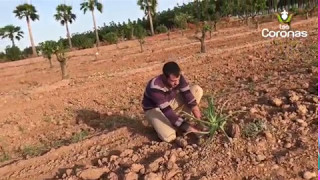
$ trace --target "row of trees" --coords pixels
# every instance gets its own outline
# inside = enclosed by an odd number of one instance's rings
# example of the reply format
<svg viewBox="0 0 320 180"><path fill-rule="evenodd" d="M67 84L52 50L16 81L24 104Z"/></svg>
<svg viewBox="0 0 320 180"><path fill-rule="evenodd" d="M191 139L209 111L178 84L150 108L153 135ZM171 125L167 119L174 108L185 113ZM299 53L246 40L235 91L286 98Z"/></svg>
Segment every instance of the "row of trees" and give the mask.
<svg viewBox="0 0 320 180"><path fill-rule="evenodd" d="M200 24L205 21L208 22L199 26L197 32L210 32L210 38L212 31L216 30L217 24L222 17L236 16L248 25L249 19L255 20L256 15L272 13L279 11L283 8L289 9L296 12L298 8L303 8L308 12L318 5L316 0L194 0L194 2L177 6L173 9L156 13L156 9L158 4L157 0L138 0L137 4L144 12L147 18L139 19L132 21L129 18L127 22L119 23L112 22L108 25L104 24L101 28L96 26L95 17L95 10L102 13L103 5L96 0L85 0L81 5L81 10L85 13L90 11L92 15L95 30L82 33L75 33L70 36L69 25L76 21L76 16L72 11L72 7L64 4L58 5L54 17L60 24L66 27L67 34L67 38L62 38L58 41L66 48L72 49L73 47L80 49L91 48L95 44L99 46L101 40L110 44L116 44L122 40L139 39L142 48L142 42L141 37L147 35L153 35L156 33L163 33L174 28L180 28L183 36L183 30L187 28L188 23ZM30 21L39 20L39 16L34 6L30 4L24 4L16 7L17 8L13 11L18 19L26 19L31 43L31 47L25 49L23 54L32 52L35 56L39 50L34 44ZM18 48L13 48L15 45L15 40L20 40L24 34L19 27L9 25L0 29L0 36L3 38L9 38L12 42L12 47L16 52ZM201 36L200 40L206 37ZM143 35L140 37L140 31ZM12 50L8 47L7 49Z"/></svg>

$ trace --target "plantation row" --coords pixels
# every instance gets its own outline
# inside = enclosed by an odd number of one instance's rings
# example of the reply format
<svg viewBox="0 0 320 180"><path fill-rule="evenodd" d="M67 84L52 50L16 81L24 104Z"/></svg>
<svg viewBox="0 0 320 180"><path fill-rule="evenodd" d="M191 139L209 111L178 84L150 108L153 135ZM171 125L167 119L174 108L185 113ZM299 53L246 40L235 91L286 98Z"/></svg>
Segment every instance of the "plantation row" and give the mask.
<svg viewBox="0 0 320 180"><path fill-rule="evenodd" d="M183 30L187 28L189 22L198 26L197 30L205 33L208 31L216 31L217 24L224 17L236 16L247 25L250 20L258 24L257 15L271 14L279 11L283 9L289 10L295 14L304 14L308 17L317 8L318 0L223 0L196 0L193 2L160 12L156 12L158 3L157 0L138 0L137 5L144 11L147 18L138 19L133 21L128 18L128 22L118 23L111 21L109 25L105 25L97 28L94 15L96 11L103 13L103 4L95 0L87 0L81 4L81 10L85 13L91 10L93 18L94 30L81 33L70 33L69 26L75 21L77 16L72 11L72 7L65 4L61 4L56 7L56 12L53 16L60 24L66 27L67 34L67 38L61 38L57 43L67 50L92 48L92 47L101 45L100 40L105 44L116 44L120 41L135 39L139 40L141 47L141 51L143 50L142 46L144 37L148 35L153 35L156 33L168 33L168 38L170 35L169 31L174 28ZM17 18L26 20L29 28L29 34L31 46L21 51L15 44L15 40L20 40L25 37L20 27L12 25L8 25L0 29L0 36L11 40L13 46L7 46L4 53L0 53L0 62L11 61L39 55L42 51L43 47L46 42L40 43L36 46L34 42L31 30L31 21L40 20L40 16L34 6L28 3L17 6L13 12ZM199 37L200 42L204 41L204 37ZM47 43L52 44L52 40ZM207 23L198 23L205 21Z"/></svg>

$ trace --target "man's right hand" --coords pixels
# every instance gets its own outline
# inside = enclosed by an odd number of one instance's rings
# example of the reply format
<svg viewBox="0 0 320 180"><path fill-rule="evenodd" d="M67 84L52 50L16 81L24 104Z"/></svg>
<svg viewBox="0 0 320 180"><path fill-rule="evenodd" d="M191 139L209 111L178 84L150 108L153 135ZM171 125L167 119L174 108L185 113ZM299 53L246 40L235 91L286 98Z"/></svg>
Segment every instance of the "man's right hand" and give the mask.
<svg viewBox="0 0 320 180"><path fill-rule="evenodd" d="M184 131L186 132L184 133L193 133L191 132L195 133L200 132L198 129L186 122L182 122L184 123L179 127Z"/></svg>

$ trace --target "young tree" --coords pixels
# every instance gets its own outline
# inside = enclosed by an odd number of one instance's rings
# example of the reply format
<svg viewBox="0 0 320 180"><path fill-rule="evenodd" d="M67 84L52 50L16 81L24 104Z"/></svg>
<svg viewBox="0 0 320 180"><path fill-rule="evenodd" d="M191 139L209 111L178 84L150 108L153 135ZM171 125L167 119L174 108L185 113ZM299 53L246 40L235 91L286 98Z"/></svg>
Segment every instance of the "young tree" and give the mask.
<svg viewBox="0 0 320 180"><path fill-rule="evenodd" d="M2 39L6 38L10 39L12 43L12 47L16 45L15 44L14 40L16 39L17 40L21 40L19 39L23 38L23 34L24 34L20 27L18 26L8 25L0 29L0 37L2 37Z"/></svg>
<svg viewBox="0 0 320 180"><path fill-rule="evenodd" d="M94 14L94 10L96 9L101 13L102 13L103 5L96 0L87 0L79 5L81 6L80 10L83 10L84 14L89 10L91 11L93 19L94 27L96 35L96 38L97 48L100 44L98 32L96 25L95 15Z"/></svg>
<svg viewBox="0 0 320 180"><path fill-rule="evenodd" d="M176 26L177 27L182 30L181 31L182 36L184 35L183 32L187 27L188 23L188 20L192 17L187 14L183 13L179 13L179 14L175 16L174 21L174 22Z"/></svg>
<svg viewBox="0 0 320 180"><path fill-rule="evenodd" d="M72 44L69 30L68 23L72 24L72 22L76 19L76 15L72 13L72 7L64 4L61 4L56 7L56 9L57 13L54 16L57 21L60 21L61 25L65 25L66 27L67 35L69 43L69 46L71 50L72 48Z"/></svg>
<svg viewBox="0 0 320 180"><path fill-rule="evenodd" d="M199 38L198 33L199 31L196 32L195 37L195 38L199 40L201 44L201 47L200 52L202 53L206 53L205 41L206 37L206 32L210 31L211 27L210 26L207 22L204 22L203 26L201 28L201 35Z"/></svg>
<svg viewBox="0 0 320 180"><path fill-rule="evenodd" d="M156 1L158 0L138 0L137 4L141 7L139 8L144 11L146 16L148 17L150 25L151 32L152 36L154 35L153 18L154 14L155 15L158 2Z"/></svg>
<svg viewBox="0 0 320 180"><path fill-rule="evenodd" d="M52 55L54 54L57 44L55 41L47 41L40 43L41 51L43 56L49 60L50 68L53 68L52 59Z"/></svg>
<svg viewBox="0 0 320 180"><path fill-rule="evenodd" d="M251 14L252 19L255 23L256 25L256 29L259 29L260 28L258 19L256 17L259 13L267 9L266 3L267 4L266 0L251 0L252 9L250 14Z"/></svg>
<svg viewBox="0 0 320 180"><path fill-rule="evenodd" d="M33 37L30 23L30 19L32 21L39 20L39 16L37 13L37 11L33 5L25 3L26 4L18 5L16 8L13 12L16 16L17 17L20 19L26 18L29 34L30 39L33 53L34 56L38 55L37 54Z"/></svg>
<svg viewBox="0 0 320 180"><path fill-rule="evenodd" d="M138 26L136 27L134 32L136 37L137 37L138 40L140 44L141 50L142 53L143 51L143 45L145 42L144 37L145 39L146 34L146 30L140 25L136 25Z"/></svg>
<svg viewBox="0 0 320 180"><path fill-rule="evenodd" d="M56 56L56 58L60 64L62 76L62 79L66 79L70 76L68 76L66 66L67 58L65 54L65 49L61 43L57 43L54 49L54 53Z"/></svg>

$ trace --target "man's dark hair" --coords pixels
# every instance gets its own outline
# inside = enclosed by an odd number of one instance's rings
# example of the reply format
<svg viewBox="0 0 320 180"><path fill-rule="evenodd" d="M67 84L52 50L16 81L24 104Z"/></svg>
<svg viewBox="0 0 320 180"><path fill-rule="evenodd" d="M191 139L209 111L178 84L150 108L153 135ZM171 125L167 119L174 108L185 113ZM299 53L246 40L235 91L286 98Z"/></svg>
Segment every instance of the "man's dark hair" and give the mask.
<svg viewBox="0 0 320 180"><path fill-rule="evenodd" d="M163 69L163 73L166 77L167 78L171 75L173 75L177 77L179 77L180 73L180 68L177 63L173 62L168 62L164 64Z"/></svg>

